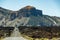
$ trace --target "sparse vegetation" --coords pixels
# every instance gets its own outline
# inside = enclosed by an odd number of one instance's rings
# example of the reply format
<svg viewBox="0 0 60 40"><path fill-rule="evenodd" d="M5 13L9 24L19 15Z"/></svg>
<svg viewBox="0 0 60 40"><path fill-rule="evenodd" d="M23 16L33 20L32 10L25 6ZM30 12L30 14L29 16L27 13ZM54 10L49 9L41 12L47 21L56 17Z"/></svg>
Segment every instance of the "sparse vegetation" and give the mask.
<svg viewBox="0 0 60 40"><path fill-rule="evenodd" d="M55 26L53 27L31 27L21 26L20 25L19 30L22 35L25 35L31 38L36 39L38 38L39 39L43 38L43 40L48 39L53 39L60 38L60 27Z"/></svg>
<svg viewBox="0 0 60 40"><path fill-rule="evenodd" d="M0 38L10 37L9 36L11 35L12 31L14 28L12 27L0 27Z"/></svg>

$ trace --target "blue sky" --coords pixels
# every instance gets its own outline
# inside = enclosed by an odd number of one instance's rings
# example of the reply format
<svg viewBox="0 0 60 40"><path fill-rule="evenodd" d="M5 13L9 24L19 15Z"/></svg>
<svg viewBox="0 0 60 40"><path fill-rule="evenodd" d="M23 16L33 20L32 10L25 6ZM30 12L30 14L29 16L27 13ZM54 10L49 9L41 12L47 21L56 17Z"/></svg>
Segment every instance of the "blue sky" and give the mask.
<svg viewBox="0 0 60 40"><path fill-rule="evenodd" d="M14 10L15 11L20 9L25 6L30 5L36 7L36 9L42 10L43 12L43 14L53 16L59 16L60 18L60 0L0 0L0 7L2 7L7 9Z"/></svg>

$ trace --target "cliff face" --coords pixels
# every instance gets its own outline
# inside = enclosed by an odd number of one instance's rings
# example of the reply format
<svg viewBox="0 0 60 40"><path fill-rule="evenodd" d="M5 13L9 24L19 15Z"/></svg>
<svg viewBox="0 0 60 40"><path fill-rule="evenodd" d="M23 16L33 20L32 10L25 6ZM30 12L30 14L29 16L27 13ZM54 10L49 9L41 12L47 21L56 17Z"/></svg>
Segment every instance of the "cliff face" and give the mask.
<svg viewBox="0 0 60 40"><path fill-rule="evenodd" d="M58 17L54 17L46 15L44 15L42 14L42 10L39 10L34 7L30 6L25 6L27 7L24 7L17 11L14 11L2 8L1 6L0 9L0 26L59 26L60 24L60 18Z"/></svg>
<svg viewBox="0 0 60 40"><path fill-rule="evenodd" d="M38 15L42 16L42 11L41 10L37 10L36 8L29 6L27 6L23 8L18 11L18 13L19 13L24 16L26 17L33 16L38 16Z"/></svg>

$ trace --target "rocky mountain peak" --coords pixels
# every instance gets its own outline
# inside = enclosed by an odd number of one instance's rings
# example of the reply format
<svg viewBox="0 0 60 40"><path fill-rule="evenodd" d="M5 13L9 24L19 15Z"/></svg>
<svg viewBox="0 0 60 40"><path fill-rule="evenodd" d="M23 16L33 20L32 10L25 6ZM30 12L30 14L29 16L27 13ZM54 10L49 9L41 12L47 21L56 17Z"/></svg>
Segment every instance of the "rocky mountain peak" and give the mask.
<svg viewBox="0 0 60 40"><path fill-rule="evenodd" d="M22 8L17 12L21 15L26 16L39 16L37 15L42 16L42 10L39 10L32 6L27 6Z"/></svg>
<svg viewBox="0 0 60 40"><path fill-rule="evenodd" d="M30 10L32 9L35 9L35 7L31 6L27 6L23 8Z"/></svg>

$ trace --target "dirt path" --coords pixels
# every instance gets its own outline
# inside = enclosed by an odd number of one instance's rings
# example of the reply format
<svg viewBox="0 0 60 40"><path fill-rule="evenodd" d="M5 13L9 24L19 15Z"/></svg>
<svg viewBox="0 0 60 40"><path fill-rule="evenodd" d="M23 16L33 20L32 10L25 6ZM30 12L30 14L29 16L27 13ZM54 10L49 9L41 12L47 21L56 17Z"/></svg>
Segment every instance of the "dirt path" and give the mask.
<svg viewBox="0 0 60 40"><path fill-rule="evenodd" d="M25 38L23 38L19 32L18 28L15 27L15 28L11 36L12 37L7 37L1 40L28 40Z"/></svg>

